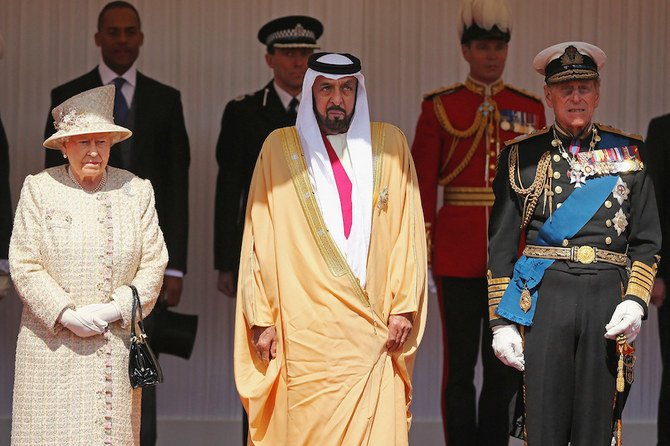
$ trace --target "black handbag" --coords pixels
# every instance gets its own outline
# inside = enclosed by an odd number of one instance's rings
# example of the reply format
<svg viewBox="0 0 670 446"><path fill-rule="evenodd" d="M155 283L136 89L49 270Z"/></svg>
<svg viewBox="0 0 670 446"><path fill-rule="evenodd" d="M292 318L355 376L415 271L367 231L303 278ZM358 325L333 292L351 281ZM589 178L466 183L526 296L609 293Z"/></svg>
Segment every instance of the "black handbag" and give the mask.
<svg viewBox="0 0 670 446"><path fill-rule="evenodd" d="M148 340L144 327L141 305L137 289L134 285L129 285L133 294L133 299L131 325L131 335L129 349L129 362L128 367L130 383L133 388L152 386L157 384L163 382L163 375L161 367L150 346ZM136 335L136 314L139 310L139 335Z"/></svg>

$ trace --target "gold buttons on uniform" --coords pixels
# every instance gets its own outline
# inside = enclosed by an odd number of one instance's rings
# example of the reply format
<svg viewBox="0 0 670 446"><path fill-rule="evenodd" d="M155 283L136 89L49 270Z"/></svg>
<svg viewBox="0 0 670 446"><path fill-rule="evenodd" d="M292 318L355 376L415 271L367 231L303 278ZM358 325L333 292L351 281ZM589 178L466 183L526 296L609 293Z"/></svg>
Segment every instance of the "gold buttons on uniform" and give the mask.
<svg viewBox="0 0 670 446"><path fill-rule="evenodd" d="M555 179L559 179L561 176L560 172L559 171L555 171L553 174L553 178Z"/></svg>
<svg viewBox="0 0 670 446"><path fill-rule="evenodd" d="M491 170L495 170L496 169L496 165L495 163L491 163L489 166Z"/></svg>
<svg viewBox="0 0 670 446"><path fill-rule="evenodd" d="M555 193L559 194L563 191L561 186L556 186L554 190L555 190Z"/></svg>
<svg viewBox="0 0 670 446"><path fill-rule="evenodd" d="M565 238L562 242L562 246L567 247L569 243L570 242L566 239Z"/></svg>
<svg viewBox="0 0 670 446"><path fill-rule="evenodd" d="M497 155L495 151L491 151L490 153L490 157L491 157L495 158Z"/></svg>
<svg viewBox="0 0 670 446"><path fill-rule="evenodd" d="M612 226L612 222L609 218L605 223L607 227L611 227Z"/></svg>
<svg viewBox="0 0 670 446"><path fill-rule="evenodd" d="M610 207L611 209L612 203L612 202L608 200L607 199L604 203L605 207L609 209Z"/></svg>
<svg viewBox="0 0 670 446"><path fill-rule="evenodd" d="M561 157L557 154L556 153L553 157L553 161L555 162L559 162L561 159Z"/></svg>
<svg viewBox="0 0 670 446"><path fill-rule="evenodd" d="M608 236L608 237L605 238L605 242L608 246L609 245L612 243L612 238Z"/></svg>

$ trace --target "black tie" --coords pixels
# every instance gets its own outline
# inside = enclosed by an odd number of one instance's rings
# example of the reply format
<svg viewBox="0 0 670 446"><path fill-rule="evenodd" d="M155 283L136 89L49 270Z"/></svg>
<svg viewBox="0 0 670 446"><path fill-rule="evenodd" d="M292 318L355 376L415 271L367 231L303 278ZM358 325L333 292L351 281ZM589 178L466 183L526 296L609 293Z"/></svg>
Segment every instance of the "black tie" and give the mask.
<svg viewBox="0 0 670 446"><path fill-rule="evenodd" d="M125 125L128 113L128 105L126 101L125 97L122 92L122 86L126 81L123 77L118 77L113 80L116 90L115 90L114 113L115 120L117 125Z"/></svg>
<svg viewBox="0 0 670 446"><path fill-rule="evenodd" d="M287 113L291 121L291 123L295 123L295 122L297 118L297 109L299 104L299 100L295 97L293 97L289 104L289 107Z"/></svg>

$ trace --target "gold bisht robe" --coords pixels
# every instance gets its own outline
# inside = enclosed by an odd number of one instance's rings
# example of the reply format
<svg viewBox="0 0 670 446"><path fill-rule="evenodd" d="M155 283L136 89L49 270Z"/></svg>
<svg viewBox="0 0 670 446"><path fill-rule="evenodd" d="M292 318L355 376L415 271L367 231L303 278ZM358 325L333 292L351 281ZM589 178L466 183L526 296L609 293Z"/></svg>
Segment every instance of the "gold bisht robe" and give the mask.
<svg viewBox="0 0 670 446"><path fill-rule="evenodd" d="M235 381L243 404L249 416L250 444L275 446L284 445L407 445L411 420L410 405L412 393L411 379L416 352L424 331L426 316L426 250L423 216L415 171L405 137L399 129L388 124L371 123L374 179L373 208L370 245L367 260L367 284L363 290L328 231L315 198L295 126L274 131L265 142L255 168L248 201L239 275L234 348ZM413 328L401 352L389 354L386 347L389 314L414 313ZM252 343L251 326L273 326L277 329L277 355L267 367L258 358Z"/></svg>

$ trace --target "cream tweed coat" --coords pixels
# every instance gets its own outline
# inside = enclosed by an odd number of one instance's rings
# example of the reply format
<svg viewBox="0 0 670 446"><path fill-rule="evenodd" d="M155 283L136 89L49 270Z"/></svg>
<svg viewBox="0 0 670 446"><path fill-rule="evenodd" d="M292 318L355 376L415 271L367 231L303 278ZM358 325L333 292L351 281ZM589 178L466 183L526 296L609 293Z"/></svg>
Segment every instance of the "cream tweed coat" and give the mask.
<svg viewBox="0 0 670 446"><path fill-rule="evenodd" d="M131 283L137 287L145 316L150 312L159 293L168 256L155 208L151 182L136 177L127 171L109 167L107 182L100 192L90 193L79 188L69 177L65 166L58 166L26 178L17 208L9 255L11 277L24 304L17 346L12 421L12 445L139 445L141 391L131 389L128 376L128 346L130 331L132 292L127 285ZM79 338L56 321L64 309L108 302L115 298L122 310L122 319L111 324L105 334L86 338Z"/></svg>

